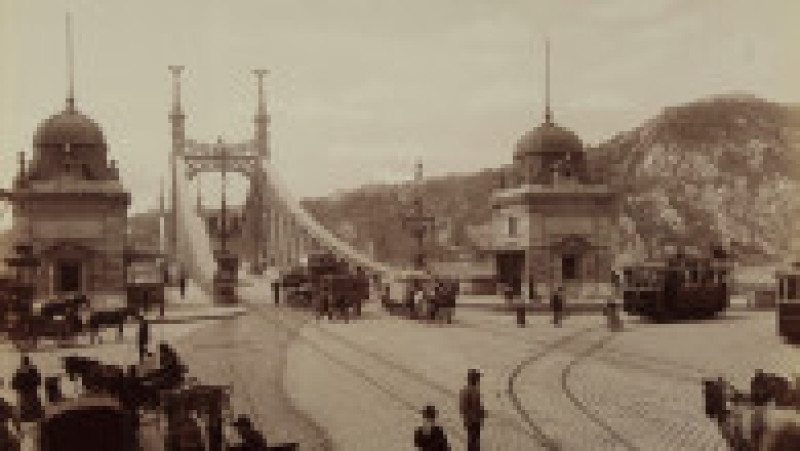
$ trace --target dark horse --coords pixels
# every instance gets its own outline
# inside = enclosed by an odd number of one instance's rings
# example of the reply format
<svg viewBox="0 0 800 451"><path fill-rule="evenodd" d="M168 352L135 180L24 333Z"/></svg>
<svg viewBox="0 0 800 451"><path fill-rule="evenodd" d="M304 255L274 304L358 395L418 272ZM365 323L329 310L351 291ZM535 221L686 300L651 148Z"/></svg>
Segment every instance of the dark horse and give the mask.
<svg viewBox="0 0 800 451"><path fill-rule="evenodd" d="M126 306L118 309L92 312L89 318L89 325L90 339L92 344L94 343L96 336L99 340L99 333L101 328L116 327L118 331L118 340L123 339L123 328L125 323L129 317L136 317L138 312L135 308Z"/></svg>

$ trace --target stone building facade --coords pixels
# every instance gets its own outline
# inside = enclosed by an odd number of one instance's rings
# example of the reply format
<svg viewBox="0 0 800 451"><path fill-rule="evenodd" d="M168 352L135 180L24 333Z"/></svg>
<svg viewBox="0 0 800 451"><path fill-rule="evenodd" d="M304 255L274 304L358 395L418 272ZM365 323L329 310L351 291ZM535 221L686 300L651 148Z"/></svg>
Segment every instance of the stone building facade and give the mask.
<svg viewBox="0 0 800 451"><path fill-rule="evenodd" d="M124 260L127 213L131 198L122 185L115 163L108 159L108 149L102 129L92 120L75 109L74 102L69 98L65 109L42 122L36 131L33 140L33 156L29 162L21 156L19 170L13 185L13 234L18 243L31 244L41 263L35 278L37 296L55 296L78 292L90 294L105 293L122 293L125 287Z"/></svg>
<svg viewBox="0 0 800 451"><path fill-rule="evenodd" d="M568 299L601 298L610 294L612 269L619 213L618 195L595 174L590 169L583 143L575 133L554 123L548 106L543 124L523 135L516 145L513 164L505 170L502 186L492 196L493 251L498 279L503 284L509 285L526 299L547 298L558 286L564 286Z"/></svg>

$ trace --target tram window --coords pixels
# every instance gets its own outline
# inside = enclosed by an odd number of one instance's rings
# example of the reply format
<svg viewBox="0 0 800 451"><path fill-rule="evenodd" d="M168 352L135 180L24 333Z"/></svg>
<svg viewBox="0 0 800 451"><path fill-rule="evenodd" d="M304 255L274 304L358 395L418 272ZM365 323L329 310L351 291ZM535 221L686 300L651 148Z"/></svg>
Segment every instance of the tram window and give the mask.
<svg viewBox="0 0 800 451"><path fill-rule="evenodd" d="M792 300L797 299L797 279L794 277L788 277L787 280L787 294L786 298Z"/></svg>
<svg viewBox="0 0 800 451"><path fill-rule="evenodd" d="M631 270L627 269L623 271L623 284L626 285L633 285L632 277L632 273Z"/></svg>

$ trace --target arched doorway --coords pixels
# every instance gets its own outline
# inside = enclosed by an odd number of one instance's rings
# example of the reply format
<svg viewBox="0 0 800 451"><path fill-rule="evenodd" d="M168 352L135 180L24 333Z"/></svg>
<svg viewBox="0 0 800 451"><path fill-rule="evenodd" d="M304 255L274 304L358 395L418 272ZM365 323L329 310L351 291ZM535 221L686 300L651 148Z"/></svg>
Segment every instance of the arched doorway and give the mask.
<svg viewBox="0 0 800 451"><path fill-rule="evenodd" d="M48 285L51 294L58 295L69 293L86 293L92 290L91 281L91 266L93 251L85 246L73 243L62 242L54 245L43 252L42 258L47 269Z"/></svg>

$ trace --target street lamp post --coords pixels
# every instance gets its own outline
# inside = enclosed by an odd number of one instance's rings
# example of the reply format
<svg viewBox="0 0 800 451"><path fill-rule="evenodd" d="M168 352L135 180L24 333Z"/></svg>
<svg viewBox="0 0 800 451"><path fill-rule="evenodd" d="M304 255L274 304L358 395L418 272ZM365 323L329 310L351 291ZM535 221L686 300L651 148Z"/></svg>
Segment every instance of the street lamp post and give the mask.
<svg viewBox="0 0 800 451"><path fill-rule="evenodd" d="M416 242L417 249L413 261L414 268L420 270L426 268L426 255L424 245L424 239L428 232L432 230L435 224L435 218L432 216L425 216L424 211L422 191L423 167L421 162L417 162L416 167L415 180L416 190L412 215L407 216L403 218L403 227L408 230Z"/></svg>

